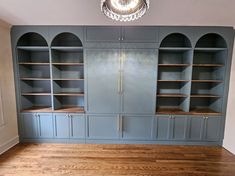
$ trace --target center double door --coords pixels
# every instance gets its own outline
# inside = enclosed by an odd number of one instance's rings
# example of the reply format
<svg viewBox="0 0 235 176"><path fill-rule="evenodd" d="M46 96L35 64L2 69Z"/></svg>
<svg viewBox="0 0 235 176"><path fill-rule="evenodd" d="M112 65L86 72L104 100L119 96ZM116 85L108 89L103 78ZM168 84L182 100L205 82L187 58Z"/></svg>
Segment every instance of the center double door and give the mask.
<svg viewBox="0 0 235 176"><path fill-rule="evenodd" d="M88 104L88 113L105 113L144 114L155 114L156 81L157 49L121 49L86 49L87 69Z"/></svg>

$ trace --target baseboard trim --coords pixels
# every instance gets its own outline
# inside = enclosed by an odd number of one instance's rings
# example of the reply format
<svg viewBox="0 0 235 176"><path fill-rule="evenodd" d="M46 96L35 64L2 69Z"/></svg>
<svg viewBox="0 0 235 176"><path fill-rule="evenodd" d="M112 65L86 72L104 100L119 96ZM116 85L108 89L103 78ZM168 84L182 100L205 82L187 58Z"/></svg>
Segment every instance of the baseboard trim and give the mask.
<svg viewBox="0 0 235 176"><path fill-rule="evenodd" d="M14 146L19 143L19 136L17 136L13 138L4 143L5 144L0 145L0 156L2 154Z"/></svg>

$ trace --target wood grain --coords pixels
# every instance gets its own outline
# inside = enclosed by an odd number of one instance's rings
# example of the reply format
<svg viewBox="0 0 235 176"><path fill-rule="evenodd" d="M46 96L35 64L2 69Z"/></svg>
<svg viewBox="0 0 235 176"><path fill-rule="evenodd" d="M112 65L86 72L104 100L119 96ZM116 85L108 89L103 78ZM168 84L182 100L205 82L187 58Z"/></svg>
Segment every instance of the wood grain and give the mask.
<svg viewBox="0 0 235 176"><path fill-rule="evenodd" d="M107 175L108 176L154 176L235 176L235 156L231 154L222 148L218 147L184 146L140 145L103 145L73 144L20 144L0 156L0 175L5 176L9 175L14 176L23 176L28 175L39 176L58 176L62 175L101 176Z"/></svg>

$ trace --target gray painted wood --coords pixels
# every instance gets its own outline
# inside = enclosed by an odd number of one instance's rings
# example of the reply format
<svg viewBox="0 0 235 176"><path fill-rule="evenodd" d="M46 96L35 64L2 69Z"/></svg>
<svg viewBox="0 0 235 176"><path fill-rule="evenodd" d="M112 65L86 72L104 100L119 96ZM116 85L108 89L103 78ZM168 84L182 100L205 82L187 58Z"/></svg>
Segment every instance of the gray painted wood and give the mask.
<svg viewBox="0 0 235 176"><path fill-rule="evenodd" d="M119 113L120 105L120 92L119 88L120 84L119 63L120 54L118 49L87 49L86 52L87 62L88 68L87 66L88 96L88 112L97 113Z"/></svg>
<svg viewBox="0 0 235 176"><path fill-rule="evenodd" d="M70 136L70 120L68 114L60 113L58 113L53 115L54 117L55 137L58 138L63 138L68 139Z"/></svg>
<svg viewBox="0 0 235 176"><path fill-rule="evenodd" d="M122 123L122 139L137 140L151 140L152 136L153 126L153 117L149 116L122 116L121 125Z"/></svg>
<svg viewBox="0 0 235 176"><path fill-rule="evenodd" d="M38 115L38 128L39 138L53 138L54 136L54 132L53 128L54 126L53 121L53 117L51 113L40 113L36 114Z"/></svg>
<svg viewBox="0 0 235 176"><path fill-rule="evenodd" d="M87 118L87 129L88 127L87 136L88 134L87 138L90 139L119 139L119 128L120 130L119 121L119 117L114 115L89 115Z"/></svg>
<svg viewBox="0 0 235 176"><path fill-rule="evenodd" d="M71 131L70 138L73 139L85 139L86 131L86 119L84 115L78 114L70 114L71 121L70 122L70 133Z"/></svg>
<svg viewBox="0 0 235 176"><path fill-rule="evenodd" d="M20 133L24 136L20 136L24 139L30 139L37 138L38 134L38 126L36 114L32 113L24 113L26 114L21 114L20 120L21 124L21 128L22 132Z"/></svg>
<svg viewBox="0 0 235 176"><path fill-rule="evenodd" d="M159 140L168 140L170 139L171 125L171 116L165 115L160 115L155 117L156 119L155 121L156 125L155 123L156 131L156 139Z"/></svg>
<svg viewBox="0 0 235 176"><path fill-rule="evenodd" d="M156 88L156 75L157 55L157 51L154 49L126 49L122 50L123 54L123 71L121 75L122 83L122 88L123 100L122 109L123 113L127 113L150 114L155 114Z"/></svg>
<svg viewBox="0 0 235 176"><path fill-rule="evenodd" d="M188 122L188 116L174 116L176 115L172 116L172 121L171 119L172 125L172 139L175 140L186 140L187 134L188 130L187 132Z"/></svg>
<svg viewBox="0 0 235 176"><path fill-rule="evenodd" d="M207 117L205 124L205 129L204 140L209 141L218 141L220 138L221 123L222 117L220 116L214 116L210 117L211 116Z"/></svg>

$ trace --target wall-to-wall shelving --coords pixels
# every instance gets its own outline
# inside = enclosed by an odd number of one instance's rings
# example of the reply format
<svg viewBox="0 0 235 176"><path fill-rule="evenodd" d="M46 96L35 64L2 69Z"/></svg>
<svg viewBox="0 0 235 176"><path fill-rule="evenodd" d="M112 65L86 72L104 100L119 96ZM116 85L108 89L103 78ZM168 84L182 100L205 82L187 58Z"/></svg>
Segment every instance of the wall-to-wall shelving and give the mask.
<svg viewBox="0 0 235 176"><path fill-rule="evenodd" d="M225 119L229 76L233 44L233 29L226 27L142 27L88 26L18 26L13 28L12 35L15 70L16 86L21 137L23 141L42 142L52 141L59 142L118 143L148 143L222 145Z"/></svg>

